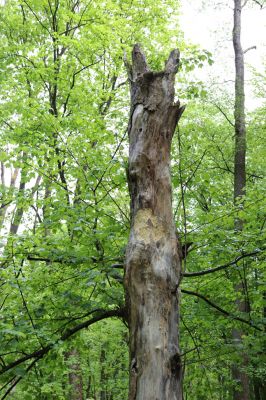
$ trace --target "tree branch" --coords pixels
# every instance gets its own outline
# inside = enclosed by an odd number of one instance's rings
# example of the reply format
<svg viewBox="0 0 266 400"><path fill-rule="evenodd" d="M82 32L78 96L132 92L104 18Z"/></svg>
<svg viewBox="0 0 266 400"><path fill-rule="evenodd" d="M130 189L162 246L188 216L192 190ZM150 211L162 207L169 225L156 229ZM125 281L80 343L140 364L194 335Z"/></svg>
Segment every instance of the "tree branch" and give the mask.
<svg viewBox="0 0 266 400"><path fill-rule="evenodd" d="M214 106L222 113L225 118L229 123L232 127L235 127L234 123L233 123L221 108L218 104L214 103Z"/></svg>
<svg viewBox="0 0 266 400"><path fill-rule="evenodd" d="M255 3L259 5L261 9L263 9L264 1L261 2L257 0L253 0Z"/></svg>
<svg viewBox="0 0 266 400"><path fill-rule="evenodd" d="M252 46L243 51L243 54L246 54L249 50L256 49L258 48L254 45L255 46Z"/></svg>
<svg viewBox="0 0 266 400"><path fill-rule="evenodd" d="M116 309L114 310L102 310L99 314L94 317L75 326L69 329L64 333L54 342L49 343L48 345L29 354L16 360L17 361L12 362L0 369L0 375L1 375L15 367L29 360L34 359L41 359L44 355L48 354L50 350L54 347L55 344L61 341L65 341L73 335L83 329L88 327L93 324L97 322L107 318L116 317L120 318L124 317L124 309ZM98 312L100 310L95 310Z"/></svg>
<svg viewBox="0 0 266 400"><path fill-rule="evenodd" d="M24 0L23 1L30 10L38 22L49 34L51 37L51 33L50 31L42 22L39 18L35 11L32 8L27 2L28 1Z"/></svg>
<svg viewBox="0 0 266 400"><path fill-rule="evenodd" d="M100 62L102 56L100 56L100 59L90 64L84 66L78 70L73 73L72 77L72 81L70 85L69 91L67 95L66 99L63 104L63 116L65 116L67 108L68 103L70 98L71 92L75 85L76 77L79 74L83 71L95 65Z"/></svg>
<svg viewBox="0 0 266 400"><path fill-rule="evenodd" d="M190 277L201 276L215 272L225 269L236 264L237 264L237 262L244 258L253 256L260 253L265 251L265 249L261 250L259 250L249 253L243 254L232 261L226 264L213 268L207 269L202 271L194 272L189 272L183 273L183 276L186 277Z"/></svg>
<svg viewBox="0 0 266 400"><path fill-rule="evenodd" d="M212 307L227 317L239 321L248 325L257 330L262 331L264 331L262 329L255 325L251 322L240 317L234 315L225 310L218 306L207 298L201 294L196 292L183 289L181 289L181 292L187 294L195 296L203 300Z"/></svg>
<svg viewBox="0 0 266 400"><path fill-rule="evenodd" d="M10 382L14 381L12 384L1 398L1 400L4 400L13 389L23 378L22 376L17 377L17 379L15 379L15 375L9 383L12 383ZM41 357L38 357L34 359L31 364L27 367L26 372L28 372L36 363ZM1 390L4 388L0 389Z"/></svg>
<svg viewBox="0 0 266 400"><path fill-rule="evenodd" d="M245 0L241 7L242 10L246 5L248 1L249 0Z"/></svg>

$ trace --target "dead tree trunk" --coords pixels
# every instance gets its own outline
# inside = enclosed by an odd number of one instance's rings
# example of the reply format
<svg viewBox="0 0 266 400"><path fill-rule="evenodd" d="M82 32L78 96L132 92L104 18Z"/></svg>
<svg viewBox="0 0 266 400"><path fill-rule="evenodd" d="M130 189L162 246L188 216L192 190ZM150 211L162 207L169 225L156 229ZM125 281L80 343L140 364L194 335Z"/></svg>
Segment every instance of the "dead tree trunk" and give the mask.
<svg viewBox="0 0 266 400"><path fill-rule="evenodd" d="M241 15L242 7L241 0L234 0L234 16L233 41L235 60L235 105L234 109L235 119L235 149L234 172L234 202L236 206L243 207L243 196L245 195L246 177L246 137L245 114L244 70L244 55L241 43ZM247 373L244 370L248 362L247 356L243 354L240 366L235 365L232 370L234 380L238 383L239 387L234 390L233 396L234 400L249 400L249 381ZM239 299L236 303L237 307L240 312L247 312L249 307L245 299ZM235 230L237 234L242 232L244 223L241 218L235 218ZM233 329L233 339L240 343L242 340L243 332L238 329ZM244 281L235 285L235 290L240 292L243 297L246 285Z"/></svg>
<svg viewBox="0 0 266 400"><path fill-rule="evenodd" d="M170 153L171 141L178 121L184 109L179 102L174 103L174 82L179 62L179 50L172 50L163 72L150 72L144 55L137 44L135 44L132 55L133 64L130 68L131 92L131 113L128 131L129 137L129 152L128 181L131 200L131 228L125 263L125 285L130 331L130 373L129 400L182 400L181 376L182 378L178 332L178 287L180 279L180 265L175 228L172 211L170 164Z"/></svg>

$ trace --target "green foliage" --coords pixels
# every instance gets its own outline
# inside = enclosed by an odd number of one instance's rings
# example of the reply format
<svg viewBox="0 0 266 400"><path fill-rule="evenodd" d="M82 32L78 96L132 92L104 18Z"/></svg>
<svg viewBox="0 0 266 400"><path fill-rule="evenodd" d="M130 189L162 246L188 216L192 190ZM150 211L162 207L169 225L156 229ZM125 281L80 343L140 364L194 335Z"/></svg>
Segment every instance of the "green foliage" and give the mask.
<svg viewBox="0 0 266 400"><path fill-rule="evenodd" d="M234 320L235 315L247 319L246 313L238 313L235 302L242 294L234 292L234 284L241 274L247 285L246 290L251 306L247 321L261 328L265 322L263 303L265 292L264 244L265 240L265 186L263 182L266 155L263 140L265 130L264 109L259 109L248 116L248 172L247 193L243 211L233 205L233 128L210 99L204 83L195 78L196 71L214 60L209 52L184 43L177 23L178 7L175 1L129 0L88 1L58 0L9 0L0 10L1 59L0 80L0 161L1 165L0 208L1 237L0 364L3 369L28 355L28 359L7 370L0 378L2 395L15 383L19 383L10 397L14 399L70 399L76 387L71 378L82 383L83 398L125 399L127 390L128 346L127 330L122 321L110 318L108 312L120 312L119 317L123 320L124 295L122 286L123 264L130 222L126 174L127 152L126 132L129 106L127 78L124 66L124 53L129 59L132 44L141 42L152 68L160 70L171 48L180 47L182 59L177 85L179 97L190 101L174 140L172 148L173 201L177 227L182 242L194 242L182 268L189 272L195 272L231 262L244 253L258 253L214 274L191 278L183 278L182 289L198 292L228 312L229 318L199 298L182 294L181 344L185 374L184 393L188 400L231 398L232 386L229 367L237 362L240 349L231 339L232 328L242 324ZM262 379L265 375L265 361L262 356L265 343L261 333L247 324L243 345L251 360L248 371L251 377ZM238 216L245 220L245 228L239 236L233 231L234 219ZM234 120L227 97L218 100L229 119ZM109 319L85 327L81 324L103 318L105 312ZM42 349L48 349L43 355L29 356Z"/></svg>
<svg viewBox="0 0 266 400"><path fill-rule="evenodd" d="M181 319L181 340L184 357L185 376L184 393L186 399L232 399L232 389L235 383L231 381L230 367L241 362L240 354L247 353L250 361L247 371L251 379L257 378L262 382L265 378L265 361L262 353L265 348L265 338L263 332L265 320L263 313L265 298L265 210L264 159L261 136L265 129L264 122L258 118L260 109L248 116L248 137L247 192L244 209L240 209L233 204L233 168L234 131L217 107L208 103L190 103L181 121L173 146L172 168L174 189L176 224L182 242L193 242L183 266L186 272L195 272L210 269L233 261L243 254L256 253L252 256L237 261L221 271L197 277L184 278L180 288L198 293L227 312L227 317L199 297L182 294ZM234 290L239 278L246 284L244 292L250 306L250 312L239 312L236 302L241 301L243 294ZM246 336L240 349L239 343L232 341L232 331L236 326L244 330ZM234 220L238 217L245 220L244 228L240 235L234 232ZM236 323L234 317L241 317L262 330L260 331L245 325ZM222 99L218 99L222 109L229 118L233 119Z"/></svg>
<svg viewBox="0 0 266 400"><path fill-rule="evenodd" d="M103 396L120 400L126 399L128 387L128 374L127 329L118 321L114 320L112 321L104 321L92 327L87 331L80 334L69 342L61 343L55 346L52 351L46 358L45 362L41 362L37 364L35 369L26 374L23 368L17 367L14 372L19 376L23 376L23 380L17 388L13 398L18 399L24 398L25 392L28 400L32 400L37 398L42 400L71 398L72 388L70 382L70 375L74 373L78 378L82 384L82 390L84 398L94 399Z"/></svg>

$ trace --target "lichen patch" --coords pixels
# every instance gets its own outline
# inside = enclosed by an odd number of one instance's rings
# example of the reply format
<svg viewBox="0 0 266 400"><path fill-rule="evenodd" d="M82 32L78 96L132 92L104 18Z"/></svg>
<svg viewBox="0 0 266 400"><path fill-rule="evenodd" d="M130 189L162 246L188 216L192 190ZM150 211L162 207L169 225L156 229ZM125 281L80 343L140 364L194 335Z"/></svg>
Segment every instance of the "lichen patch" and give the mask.
<svg viewBox="0 0 266 400"><path fill-rule="evenodd" d="M140 209L137 213L135 217L134 224L134 231L137 240L142 241L146 244L148 244L152 241L157 242L161 240L165 235L165 228L162 221L156 216L152 214L152 210L147 208L148 209Z"/></svg>

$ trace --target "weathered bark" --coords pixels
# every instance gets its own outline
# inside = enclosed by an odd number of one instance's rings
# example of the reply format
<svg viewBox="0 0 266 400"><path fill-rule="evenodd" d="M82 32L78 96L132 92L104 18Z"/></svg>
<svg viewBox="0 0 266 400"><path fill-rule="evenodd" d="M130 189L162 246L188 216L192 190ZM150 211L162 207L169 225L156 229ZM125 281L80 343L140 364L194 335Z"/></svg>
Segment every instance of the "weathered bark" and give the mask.
<svg viewBox="0 0 266 400"><path fill-rule="evenodd" d="M153 72L149 70L145 57L138 45L134 45L132 56L133 65L130 69L131 79L131 112L128 130L129 138L129 152L128 181L131 200L131 228L129 242L127 247L125 267L125 285L130 331L130 371L129 400L182 400L182 389L181 384L182 376L178 332L179 315L178 294L178 287L180 280L180 263L176 239L175 227L172 210L170 164L170 147L175 128L184 109L179 102L174 103L174 82L179 62L179 50L172 51L163 71Z"/></svg>
<svg viewBox="0 0 266 400"><path fill-rule="evenodd" d="M235 123L235 149L234 172L234 202L236 206L243 207L243 196L245 195L246 177L246 137L245 114L244 70L244 55L241 43L241 13L242 9L241 0L234 0L234 17L233 38L233 42L235 58L235 105L234 109ZM240 366L235 365L232 370L232 374L235 382L240 386L233 391L233 400L249 400L249 382L248 375L244 372L244 368L247 366L248 360L246 355L244 353ZM236 303L237 307L240 312L247 312L249 307L245 299L238 299ZM242 341L243 332L238 329L233 329L233 338L237 343ZM235 218L235 228L236 232L242 232L244 221L240 218ZM235 290L243 294L245 289L244 284L241 282L235 285Z"/></svg>

